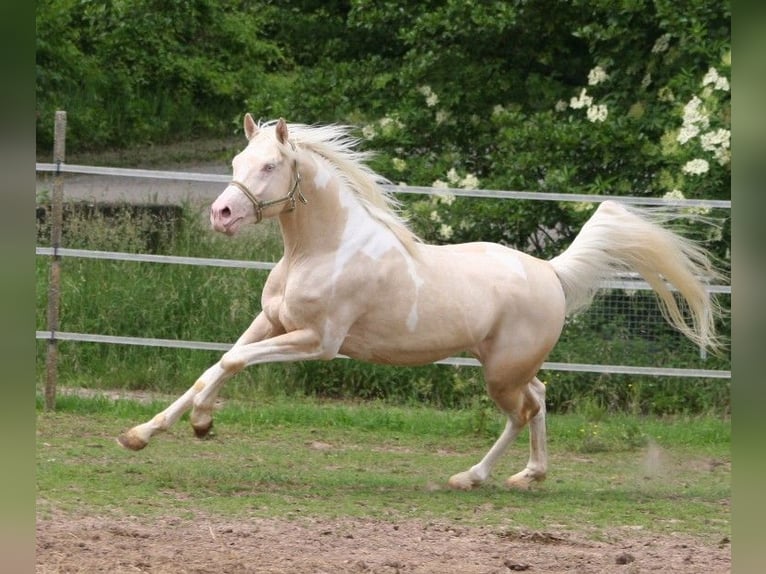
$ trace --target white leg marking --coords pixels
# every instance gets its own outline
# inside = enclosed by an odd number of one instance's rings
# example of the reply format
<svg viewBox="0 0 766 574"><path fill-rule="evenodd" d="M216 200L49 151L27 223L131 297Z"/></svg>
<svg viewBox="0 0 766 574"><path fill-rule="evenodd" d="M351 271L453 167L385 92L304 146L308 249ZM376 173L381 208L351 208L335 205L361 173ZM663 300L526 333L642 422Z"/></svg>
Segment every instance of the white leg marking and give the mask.
<svg viewBox="0 0 766 574"><path fill-rule="evenodd" d="M191 421L197 435L204 435L212 424L212 408L216 396L222 385L234 372L223 368L222 362L220 361L205 371L202 375L186 392L163 411L147 422L133 427L118 437L118 441L122 446L134 450L139 450L145 447L151 437L155 434L165 430L177 421L185 412L194 407L191 416ZM271 326L264 314L260 313L247 330L243 333L235 344L234 348L268 336L271 331Z"/></svg>
<svg viewBox="0 0 766 574"><path fill-rule="evenodd" d="M536 482L541 482L545 479L547 471L547 440L545 394L545 386L536 376L531 383L530 387L540 403L540 411L529 421L530 443L530 457L525 469L507 479L505 484L510 488L525 490Z"/></svg>
<svg viewBox="0 0 766 574"><path fill-rule="evenodd" d="M165 410L154 417L150 421L136 426L119 436L117 440L123 446L132 450L139 450L145 447L151 437L158 432L164 431L177 421L181 416L185 412L191 407L194 396L198 391L196 383Z"/></svg>
<svg viewBox="0 0 766 574"><path fill-rule="evenodd" d="M491 448L478 464L475 465L468 470L454 475L449 479L448 483L451 488L466 490L470 489L483 483L489 476L491 471L498 459L505 451L509 445L516 437L521 429L516 426L509 417L501 435Z"/></svg>

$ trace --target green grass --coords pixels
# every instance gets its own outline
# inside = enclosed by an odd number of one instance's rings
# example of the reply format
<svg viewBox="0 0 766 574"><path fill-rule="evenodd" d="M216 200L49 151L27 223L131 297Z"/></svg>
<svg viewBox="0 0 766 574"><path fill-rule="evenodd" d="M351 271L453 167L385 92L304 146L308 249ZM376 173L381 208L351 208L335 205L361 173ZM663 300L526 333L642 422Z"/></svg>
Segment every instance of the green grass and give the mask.
<svg viewBox="0 0 766 574"><path fill-rule="evenodd" d="M42 412L38 398L37 437L38 513L55 508L72 513L193 516L197 512L243 517L362 517L393 521L407 518L447 520L468 525L489 525L501 528L585 530L597 538L608 527L635 527L651 532L683 532L718 540L730 534L730 422L712 417L649 418L609 415L596 422L583 415L561 415L549 417L550 471L548 481L530 492L508 492L502 480L523 467L528 452L525 432L499 464L490 482L472 492L455 492L445 488L447 477L475 463L485 453L502 427L498 416L477 433L475 411L385 406L380 403L344 403L310 400L274 399L258 404L229 401L217 415L213 437L202 441L195 439L184 420L137 453L121 449L113 439L119 432L154 415L166 403L141 404L127 400L89 399L61 396L55 413ZM604 439L599 449L592 449L587 437L595 425Z"/></svg>

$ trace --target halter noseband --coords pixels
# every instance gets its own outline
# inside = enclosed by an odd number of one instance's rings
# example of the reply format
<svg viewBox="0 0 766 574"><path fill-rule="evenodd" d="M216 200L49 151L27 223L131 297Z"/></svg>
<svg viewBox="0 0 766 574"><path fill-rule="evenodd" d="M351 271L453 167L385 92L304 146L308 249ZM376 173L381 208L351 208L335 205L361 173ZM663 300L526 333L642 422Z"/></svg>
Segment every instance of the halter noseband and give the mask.
<svg viewBox="0 0 766 574"><path fill-rule="evenodd" d="M285 210L288 212L295 209L295 202L296 194L301 203L308 204L307 200L300 190L299 185L302 179L300 174L297 169L297 160L292 168L295 176L295 180L292 187L285 197L266 201L259 200L248 188L245 184L236 180L231 180L230 185L236 186L252 203L255 209L256 224L262 221L263 211L265 208L287 202L289 202L289 207ZM293 143L289 142L294 152L295 148Z"/></svg>

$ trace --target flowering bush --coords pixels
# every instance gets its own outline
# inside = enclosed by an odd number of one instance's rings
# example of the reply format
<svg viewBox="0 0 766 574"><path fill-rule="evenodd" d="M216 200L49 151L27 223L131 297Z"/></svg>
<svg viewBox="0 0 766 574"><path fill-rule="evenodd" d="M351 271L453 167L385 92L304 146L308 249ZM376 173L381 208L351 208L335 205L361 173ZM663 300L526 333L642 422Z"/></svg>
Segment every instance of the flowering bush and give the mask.
<svg viewBox="0 0 766 574"><path fill-rule="evenodd" d="M505 57L498 44L516 34L529 38L520 27L539 22L549 2L537 2L503 7L494 3L449 3L423 12L413 6L396 14L383 13L367 2L356 2L355 21L390 25L398 30L404 57L398 68L393 98L380 108L384 118L396 118L397 128L386 138L370 139L369 146L381 154L375 166L397 183L448 188L516 189L549 192L689 198L726 199L730 198L730 54L727 5L697 0L683 19L669 2L622 2L618 11L613 2L588 2L589 16L566 9L550 24L571 40L557 42L559 49L542 49L543 55L527 53L517 44L519 62L527 56L549 72L547 78ZM542 256L558 252L568 243L591 211L587 205L461 199L441 195L428 198L419 196L408 201L409 213L420 231L429 241L448 242L482 239L510 244ZM722 227L707 237L721 256L728 256L728 213L716 213ZM440 38L451 38L450 52L434 50ZM482 38L482 48L472 55L474 34ZM364 134L381 119L373 114ZM571 43L567 55L560 46ZM460 31L453 23L463 18Z"/></svg>

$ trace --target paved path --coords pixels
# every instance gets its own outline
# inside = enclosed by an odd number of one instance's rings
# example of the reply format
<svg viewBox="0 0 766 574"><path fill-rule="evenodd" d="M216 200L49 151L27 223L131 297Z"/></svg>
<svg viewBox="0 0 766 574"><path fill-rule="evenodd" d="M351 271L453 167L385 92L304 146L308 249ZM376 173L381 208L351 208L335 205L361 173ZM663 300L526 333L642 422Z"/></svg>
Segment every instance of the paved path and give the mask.
<svg viewBox="0 0 766 574"><path fill-rule="evenodd" d="M220 194L224 186L218 183L168 180L128 177L75 174L66 174L64 182L64 201L81 201L111 203L141 203L181 205L186 202L196 205L207 206ZM215 174L230 174L230 166L221 163L213 164L186 166L176 166L154 169ZM36 184L37 197L51 193L53 188L53 173L38 173Z"/></svg>

